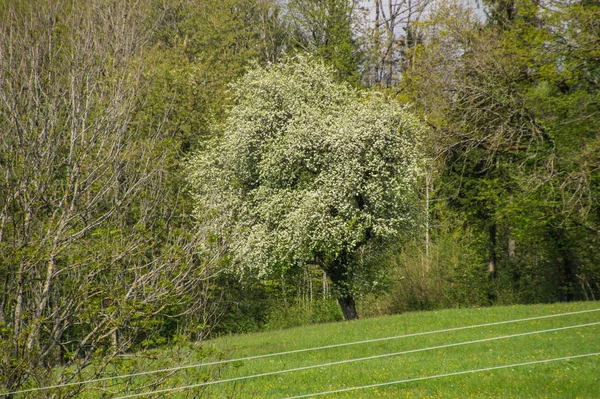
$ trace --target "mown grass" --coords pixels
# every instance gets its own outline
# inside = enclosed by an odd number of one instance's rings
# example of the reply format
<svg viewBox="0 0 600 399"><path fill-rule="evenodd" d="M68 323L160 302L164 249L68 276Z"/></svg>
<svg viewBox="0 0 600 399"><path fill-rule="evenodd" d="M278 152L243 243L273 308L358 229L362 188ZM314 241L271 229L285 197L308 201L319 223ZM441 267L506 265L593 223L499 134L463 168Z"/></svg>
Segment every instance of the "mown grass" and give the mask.
<svg viewBox="0 0 600 399"><path fill-rule="evenodd" d="M262 398L282 398L360 386L575 355L600 352L600 324L588 326L396 355L387 357L216 384L205 387L145 397ZM410 313L395 316L311 326L272 332L225 337L203 343L203 347L181 347L177 351L190 351L183 357L173 356L173 351L162 351L155 354L160 359L153 366L168 367L176 365L184 358L186 363L192 363L202 357L207 361L223 358L230 359L371 339L417 333L539 316L600 308L600 302L580 302L549 305L517 306ZM319 396L326 398L600 398L600 355L583 358L444 377ZM209 380L219 380L397 352L406 351L588 323L600 322L600 311L558 317L437 333L252 360L241 360L217 367L192 368L169 374L167 382L154 388L158 390L171 387L196 384ZM159 374L130 379L130 393L140 392L134 388L157 381ZM124 384L118 384L105 391L117 392ZM138 362L130 371L143 369L144 362ZM88 391L92 398L99 391Z"/></svg>

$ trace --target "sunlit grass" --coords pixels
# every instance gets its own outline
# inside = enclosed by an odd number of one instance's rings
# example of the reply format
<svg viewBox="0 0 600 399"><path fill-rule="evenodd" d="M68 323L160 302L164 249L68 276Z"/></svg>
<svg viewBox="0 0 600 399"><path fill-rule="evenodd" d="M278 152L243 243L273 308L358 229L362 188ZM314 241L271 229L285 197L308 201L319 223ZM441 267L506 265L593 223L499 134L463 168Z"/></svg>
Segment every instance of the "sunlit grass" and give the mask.
<svg viewBox="0 0 600 399"><path fill-rule="evenodd" d="M199 389L174 392L168 397L253 398L280 398L380 383L596 352L600 352L600 324L563 330L403 354L382 358L217 384ZM217 360L221 357L231 359L348 342L386 337L590 309L600 309L600 302L580 302L549 305L517 306L476 309L459 309L431 312L408 313L396 316L311 326L273 332L224 337L203 343L202 349L192 346L178 348L187 365L204 357L204 361ZM473 373L332 394L318 397L330 398L600 398L600 355L583 358ZM215 368L194 368L174 373L157 389L196 384L209 380L233 378L384 354L582 324L600 322L600 311L558 317L424 335L252 360L240 360ZM161 361L153 363L153 368L174 366L178 363L172 349L155 353ZM157 375L132 378L130 388L156 381ZM112 387L113 393L122 388L123 384Z"/></svg>

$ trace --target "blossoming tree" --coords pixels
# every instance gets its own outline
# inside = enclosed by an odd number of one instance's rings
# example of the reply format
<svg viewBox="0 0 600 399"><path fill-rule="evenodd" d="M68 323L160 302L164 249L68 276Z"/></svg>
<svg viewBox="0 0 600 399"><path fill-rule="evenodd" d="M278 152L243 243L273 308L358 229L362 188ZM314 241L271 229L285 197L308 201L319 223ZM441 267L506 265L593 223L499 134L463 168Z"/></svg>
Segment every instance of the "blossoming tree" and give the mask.
<svg viewBox="0 0 600 399"><path fill-rule="evenodd" d="M280 63L254 69L234 85L235 103L219 137L210 142L190 160L188 173L195 201L195 212L200 225L209 229L221 248L226 248L229 264L239 272L268 276L292 268L315 264L324 270L334 286L338 302L346 319L358 318L354 297L355 280L366 264L365 259L392 239L409 232L416 223L415 190L420 171L419 139L424 128L405 108L377 93L365 93L335 81L331 69L312 59L298 56Z"/></svg>

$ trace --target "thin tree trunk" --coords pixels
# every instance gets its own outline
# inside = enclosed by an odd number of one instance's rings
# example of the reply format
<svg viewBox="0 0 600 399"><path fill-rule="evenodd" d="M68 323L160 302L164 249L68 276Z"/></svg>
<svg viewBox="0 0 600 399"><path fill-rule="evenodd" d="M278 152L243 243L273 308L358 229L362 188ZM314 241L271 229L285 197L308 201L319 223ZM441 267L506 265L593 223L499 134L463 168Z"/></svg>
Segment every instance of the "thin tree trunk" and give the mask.
<svg viewBox="0 0 600 399"><path fill-rule="evenodd" d="M496 223L492 223L489 228L489 254L488 271L493 279L495 278L497 273L496 266L496 242L497 228Z"/></svg>
<svg viewBox="0 0 600 399"><path fill-rule="evenodd" d="M511 261L515 259L516 255L516 243L515 239L511 237L513 229L513 227L509 225L509 235L508 239L507 246L508 257Z"/></svg>
<svg viewBox="0 0 600 399"><path fill-rule="evenodd" d="M429 196L430 186L430 178L429 174L426 174L426 183L425 214L425 263L424 265L425 273L429 272L430 265L429 260L430 239L429 230L429 211L430 203L429 205L430 200Z"/></svg>
<svg viewBox="0 0 600 399"><path fill-rule="evenodd" d="M325 271L322 271L322 284L323 296L323 300L327 299L327 298L329 295L329 284L327 280L327 275Z"/></svg>
<svg viewBox="0 0 600 399"><path fill-rule="evenodd" d="M42 321L42 316L47 306L49 298L52 279L54 278L54 272L56 264L55 261L55 257L52 253L47 264L46 278L35 314L33 320L31 330L27 342L27 349L31 350L39 344L39 331Z"/></svg>
<svg viewBox="0 0 600 399"><path fill-rule="evenodd" d="M310 272L310 269L307 269L306 273L307 273L308 282L309 294L309 301L311 304L312 306L313 298L313 287L312 276Z"/></svg>
<svg viewBox="0 0 600 399"><path fill-rule="evenodd" d="M24 290L23 283L24 285L24 280L23 276L24 270L23 262L20 263L17 275L17 285L16 289L17 293L16 298L16 303L14 313L13 340L12 346L13 350L13 356L17 356L20 348L19 341L21 330L22 321L23 301Z"/></svg>
<svg viewBox="0 0 600 399"><path fill-rule="evenodd" d="M375 46L374 54L375 60L374 65L375 63L374 83L379 85L380 81L380 39L380 0L375 0L375 24L374 28ZM384 66L382 64L381 68Z"/></svg>
<svg viewBox="0 0 600 399"><path fill-rule="evenodd" d="M511 260L512 260L515 258L516 254L516 242L514 239L510 238L508 240L508 255Z"/></svg>
<svg viewBox="0 0 600 399"><path fill-rule="evenodd" d="M575 300L575 295L574 288L577 284L576 269L576 265L570 247L570 241L565 229L561 228L555 228L552 233L554 240L554 244L556 247L556 252L558 256L556 260L559 268L559 273L560 289L558 290L559 294L559 300L569 302Z"/></svg>

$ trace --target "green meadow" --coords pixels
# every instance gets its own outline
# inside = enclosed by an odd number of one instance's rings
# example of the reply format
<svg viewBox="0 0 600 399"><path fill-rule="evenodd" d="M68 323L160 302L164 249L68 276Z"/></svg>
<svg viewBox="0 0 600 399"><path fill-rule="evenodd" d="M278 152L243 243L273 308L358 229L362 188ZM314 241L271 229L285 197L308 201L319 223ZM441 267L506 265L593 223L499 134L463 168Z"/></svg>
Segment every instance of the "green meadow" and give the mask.
<svg viewBox="0 0 600 399"><path fill-rule="evenodd" d="M591 353L600 352L600 324L473 343L466 342L599 322L600 312L590 312L548 318L428 334L238 362L224 372L221 378L250 375L359 358L461 343L466 344L403 354L250 379L236 383L239 395L244 398L280 398L415 378ZM313 326L274 332L223 338L210 342L210 346L235 358L306 348L412 334L563 313L600 309L598 301L566 304L500 307L479 309L462 309L431 312L408 313L397 316ZM548 398L600 398L600 355L581 358L409 382L376 388L362 389L321 396L333 398L521 398L525 397ZM210 389L214 397L219 397L232 389L224 384Z"/></svg>
<svg viewBox="0 0 600 399"><path fill-rule="evenodd" d="M318 325L270 332L223 337L205 342L201 345L174 345L170 348L147 353L142 357L124 359L120 368L106 371L108 375L131 373L202 363L219 362L223 363L188 368L87 385L85 397L208 398L288 398L297 397L352 398L600 398L600 355L595 355L600 349L600 302L577 302L559 304L460 309L407 313L394 316ZM396 382L403 382L367 388L359 387ZM571 359L553 360L579 355L590 355Z"/></svg>

